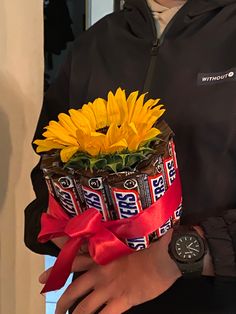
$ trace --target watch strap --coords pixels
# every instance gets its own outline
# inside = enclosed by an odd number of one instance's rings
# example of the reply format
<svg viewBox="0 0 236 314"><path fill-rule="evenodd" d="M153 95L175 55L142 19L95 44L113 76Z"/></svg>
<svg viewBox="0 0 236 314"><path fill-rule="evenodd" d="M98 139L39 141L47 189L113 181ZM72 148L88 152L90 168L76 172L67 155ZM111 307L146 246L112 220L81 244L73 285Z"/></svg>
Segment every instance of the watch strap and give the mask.
<svg viewBox="0 0 236 314"><path fill-rule="evenodd" d="M194 278L199 277L202 275L203 267L203 259L201 259L193 264L183 263L177 263L177 265L181 272L183 277L186 278Z"/></svg>
<svg viewBox="0 0 236 314"><path fill-rule="evenodd" d="M182 274L185 278L193 278L201 276L203 269L203 259L206 252L206 242L192 226L179 225L174 227L174 232L173 230L171 242L169 246L169 253L171 257L175 262L180 270ZM185 235L192 235L198 238L202 246L201 248L202 252L202 256L199 260L192 262L183 262L176 259L172 251L174 249L173 244L179 237L183 236Z"/></svg>

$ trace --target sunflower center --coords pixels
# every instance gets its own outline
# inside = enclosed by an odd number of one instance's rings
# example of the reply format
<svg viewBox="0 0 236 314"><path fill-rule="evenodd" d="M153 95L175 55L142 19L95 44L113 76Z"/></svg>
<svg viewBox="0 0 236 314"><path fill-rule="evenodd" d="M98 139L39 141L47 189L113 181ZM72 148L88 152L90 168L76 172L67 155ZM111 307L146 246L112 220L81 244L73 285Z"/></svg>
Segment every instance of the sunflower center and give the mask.
<svg viewBox="0 0 236 314"><path fill-rule="evenodd" d="M96 130L96 132L98 132L106 135L109 128L109 126L107 126ZM122 125L118 125L118 128L122 127L120 126Z"/></svg>
<svg viewBox="0 0 236 314"><path fill-rule="evenodd" d="M96 130L96 132L98 132L103 134L107 134L107 132L109 128L108 126L101 128Z"/></svg>

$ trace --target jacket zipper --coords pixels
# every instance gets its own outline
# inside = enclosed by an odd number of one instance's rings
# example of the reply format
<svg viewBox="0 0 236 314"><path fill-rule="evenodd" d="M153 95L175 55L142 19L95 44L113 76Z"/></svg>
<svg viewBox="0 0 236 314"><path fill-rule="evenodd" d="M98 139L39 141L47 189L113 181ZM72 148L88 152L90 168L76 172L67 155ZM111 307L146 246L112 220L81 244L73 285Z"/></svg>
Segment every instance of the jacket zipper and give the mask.
<svg viewBox="0 0 236 314"><path fill-rule="evenodd" d="M150 60L146 77L144 81L143 92L149 92L150 90L151 84L153 77L156 64L157 55L160 41L160 39L158 39L157 31L156 27L155 22L150 9L146 1L145 0L146 7L151 23L153 36L153 40L152 44Z"/></svg>
<svg viewBox="0 0 236 314"><path fill-rule="evenodd" d="M153 35L153 39L151 51L150 56L150 60L148 69L146 77L144 83L143 92L149 92L150 90L153 77L156 66L157 56L159 48L162 44L164 42L165 36L176 19L177 16L182 9L182 8L186 6L184 4L180 9L170 21L165 28L163 32L160 37L161 38L158 38L157 31L154 18L153 19L152 13L146 1L145 0L146 7L151 23Z"/></svg>

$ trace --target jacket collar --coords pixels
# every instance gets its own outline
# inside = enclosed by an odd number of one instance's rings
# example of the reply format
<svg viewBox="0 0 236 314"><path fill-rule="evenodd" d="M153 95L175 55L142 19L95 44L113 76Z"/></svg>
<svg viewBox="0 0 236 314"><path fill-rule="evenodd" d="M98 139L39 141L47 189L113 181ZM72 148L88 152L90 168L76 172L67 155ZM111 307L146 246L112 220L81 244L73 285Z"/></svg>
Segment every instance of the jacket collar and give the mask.
<svg viewBox="0 0 236 314"><path fill-rule="evenodd" d="M137 37L149 40L153 40L153 19L152 14L150 10L146 1L147 0L126 0L125 3L124 8L124 12L128 23L131 29L132 33L136 35Z"/></svg>
<svg viewBox="0 0 236 314"><path fill-rule="evenodd" d="M126 18L132 33L139 38L149 41L155 41L155 36L156 32L155 25L152 15L151 11L148 6L146 0L126 0L125 3L124 10ZM190 23L195 20L195 17L199 16L204 13L209 12L218 8L219 9L236 2L235 0L188 0L187 2L180 10L177 14L179 18L177 19L180 20L184 23L178 24L178 28L182 28L183 24ZM175 30L177 29L177 25L175 25Z"/></svg>
<svg viewBox="0 0 236 314"><path fill-rule="evenodd" d="M193 17L216 9L219 8L235 3L235 0L188 0L189 9L188 14L189 16ZM140 10L140 11L145 8L146 8L146 0L126 0L125 3L125 7L134 7Z"/></svg>
<svg viewBox="0 0 236 314"><path fill-rule="evenodd" d="M233 3L235 3L235 0L200 0L196 1L188 0L192 2L192 3L190 6L188 14L190 17L194 17L210 11L220 8L222 8Z"/></svg>

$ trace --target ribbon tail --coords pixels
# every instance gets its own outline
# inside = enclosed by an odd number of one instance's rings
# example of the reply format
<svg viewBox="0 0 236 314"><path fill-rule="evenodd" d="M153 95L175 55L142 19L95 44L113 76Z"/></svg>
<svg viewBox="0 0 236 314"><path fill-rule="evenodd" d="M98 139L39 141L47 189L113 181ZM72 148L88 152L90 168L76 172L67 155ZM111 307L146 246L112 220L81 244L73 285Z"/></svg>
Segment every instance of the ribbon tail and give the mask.
<svg viewBox="0 0 236 314"><path fill-rule="evenodd" d="M44 287L41 292L41 294L52 291L57 290L63 287L70 274L72 269L72 265L75 258L82 242L82 240L80 239L71 238L73 239L69 239L62 249L58 256L56 261L52 269L49 277Z"/></svg>

